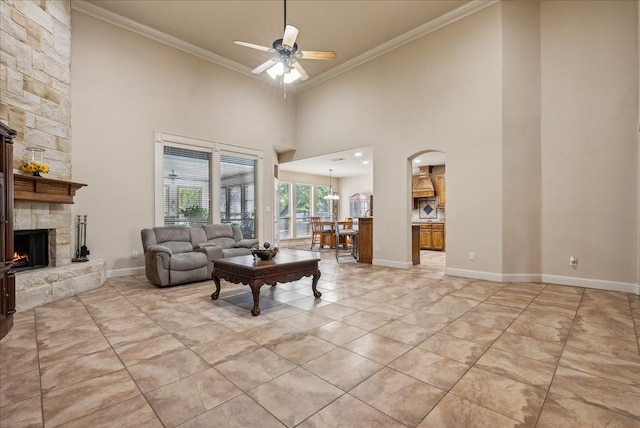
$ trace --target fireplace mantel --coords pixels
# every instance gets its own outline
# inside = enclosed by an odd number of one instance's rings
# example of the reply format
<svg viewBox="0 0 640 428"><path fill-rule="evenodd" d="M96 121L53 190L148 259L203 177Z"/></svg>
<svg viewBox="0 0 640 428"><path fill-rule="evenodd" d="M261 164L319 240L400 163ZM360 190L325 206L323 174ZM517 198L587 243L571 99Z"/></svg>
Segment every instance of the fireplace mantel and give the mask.
<svg viewBox="0 0 640 428"><path fill-rule="evenodd" d="M54 203L74 204L73 200L76 191L82 187L87 186L84 184L61 180L51 179L39 176L18 174L14 174L14 201L30 201Z"/></svg>

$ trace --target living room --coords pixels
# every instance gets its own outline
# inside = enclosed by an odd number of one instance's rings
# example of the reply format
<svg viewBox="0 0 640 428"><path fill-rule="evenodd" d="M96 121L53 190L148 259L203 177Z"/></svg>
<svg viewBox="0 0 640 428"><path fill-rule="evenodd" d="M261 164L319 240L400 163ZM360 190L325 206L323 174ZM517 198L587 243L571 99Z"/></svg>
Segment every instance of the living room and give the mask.
<svg viewBox="0 0 640 428"><path fill-rule="evenodd" d="M535 1L496 2L331 79L283 97L282 89L109 21L83 2L14 2L3 0L0 120L19 132L15 144L16 166L27 146L45 147L51 169L46 177L88 184L76 194L75 203L61 208L68 229L77 215L87 215L91 260L103 262L104 280L143 273L143 260L131 258L133 250L141 253L140 230L156 225L159 159L155 156L158 132L259 152L260 156L257 234L261 241L273 241L273 171L283 153L293 153L292 161L363 146L374 146L373 186L376 197L374 267L410 270L410 215L399 216L397 207L409 207L411 158L429 149L447 154L447 256L445 273L457 277L500 282L559 284L640 295L640 190L638 140L638 1L591 2ZM44 70L59 76L51 81L55 91L37 83ZM32 111L35 105L48 107L47 113ZM43 60L42 44L53 59ZM577 257L577 266L569 265L570 257ZM31 219L41 212L25 214Z"/></svg>
<svg viewBox="0 0 640 428"><path fill-rule="evenodd" d="M294 160L372 144L374 160L373 184L377 201L374 241L378 243L377 264L404 268L410 265L410 217L398 218L395 206L407 206L410 197L410 157L427 150L439 150L447 154L447 270L452 274L513 281L540 280L638 292L638 185L636 180L638 165L634 114L638 104L627 93L637 85L634 61L615 61L615 57L635 58L633 22L618 25L623 6L610 7L582 2L576 6L584 15L610 13L613 17L592 30L593 43L580 39L568 50L602 68L575 65L575 73L569 72L550 30L559 18L569 19L566 3L497 3L326 82L283 99L279 89L75 10L68 11L74 30L69 32L72 84L69 132L74 142L59 136L45 143L53 164L48 177L69 179L89 185L79 191L71 214L88 214L92 258L105 260L108 277L138 272L142 261L130 258L133 250L140 251L139 230L154 224L155 188L154 132L163 132L261 151L264 166L259 174L258 235L262 240L273 240L269 214L274 206L271 184L278 153L295 150ZM574 106L583 90L593 91L595 79L602 97L611 97L611 102L581 103L567 116L560 100ZM600 214L586 208L593 194L614 211L617 219L603 228ZM593 51L601 31L613 32L623 43ZM28 126L17 130L29 140L16 144L17 154L41 135ZM572 124L603 114L609 118L592 131ZM589 186L584 185L597 170L616 170L619 174L604 174ZM7 115L19 109L4 107L2 119L19 128ZM568 264L569 255L580 259L577 269ZM565 75L586 75L567 84ZM524 22L517 30L506 24ZM580 29L581 17L570 24ZM475 261L468 260L469 251L476 253ZM585 139L592 148L584 150ZM541 70L532 75L524 70Z"/></svg>

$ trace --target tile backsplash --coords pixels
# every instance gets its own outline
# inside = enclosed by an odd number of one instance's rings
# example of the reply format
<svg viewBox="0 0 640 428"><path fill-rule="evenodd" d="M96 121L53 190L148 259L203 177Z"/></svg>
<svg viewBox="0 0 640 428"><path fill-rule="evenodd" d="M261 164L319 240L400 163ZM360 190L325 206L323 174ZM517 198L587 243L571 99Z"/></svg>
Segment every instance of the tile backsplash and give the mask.
<svg viewBox="0 0 640 428"><path fill-rule="evenodd" d="M418 209L412 209L411 222L415 223L424 222L445 222L445 208L437 208L437 198L422 198L417 201Z"/></svg>

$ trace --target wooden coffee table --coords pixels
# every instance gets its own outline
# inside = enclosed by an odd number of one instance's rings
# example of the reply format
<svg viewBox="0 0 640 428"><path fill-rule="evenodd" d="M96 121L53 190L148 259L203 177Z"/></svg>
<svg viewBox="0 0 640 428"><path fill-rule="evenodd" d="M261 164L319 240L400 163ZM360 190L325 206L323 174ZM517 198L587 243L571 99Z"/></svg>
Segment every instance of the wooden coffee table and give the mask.
<svg viewBox="0 0 640 428"><path fill-rule="evenodd" d="M293 253L279 253L271 260L263 261L250 255L232 257L215 260L212 276L216 286L216 290L211 296L212 300L217 300L220 293L220 278L235 284L241 283L250 286L252 290L254 305L250 312L255 316L260 314L259 302L260 296L260 288L265 284L275 286L277 282L284 283L298 280L307 276L313 276L312 287L314 297L318 298L322 295L317 289L317 283L321 275L318 265L319 259L300 252Z"/></svg>

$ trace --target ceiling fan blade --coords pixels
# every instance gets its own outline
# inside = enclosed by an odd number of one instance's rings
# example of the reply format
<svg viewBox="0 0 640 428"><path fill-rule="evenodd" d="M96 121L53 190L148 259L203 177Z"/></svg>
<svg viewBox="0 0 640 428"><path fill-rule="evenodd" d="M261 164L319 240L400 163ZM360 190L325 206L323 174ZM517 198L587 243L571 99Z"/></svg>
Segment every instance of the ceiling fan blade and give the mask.
<svg viewBox="0 0 640 428"><path fill-rule="evenodd" d="M268 52L272 50L272 48L267 47L247 42L236 40L233 42L238 45L247 47L251 48Z"/></svg>
<svg viewBox="0 0 640 428"><path fill-rule="evenodd" d="M282 40L282 44L291 48L294 46L299 30L295 27L291 25L286 25L284 35Z"/></svg>
<svg viewBox="0 0 640 428"><path fill-rule="evenodd" d="M258 66L252 70L251 69L251 73L255 74L259 74L266 70L277 63L279 59L275 58L273 58L269 60Z"/></svg>
<svg viewBox="0 0 640 428"><path fill-rule="evenodd" d="M305 81L309 79L309 77L305 70L303 68L298 62L294 62L293 65L293 66L301 75L300 80Z"/></svg>
<svg viewBox="0 0 640 428"><path fill-rule="evenodd" d="M299 58L305 59L326 60L330 60L335 59L337 55L334 51L301 51L298 55Z"/></svg>

